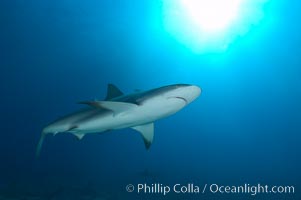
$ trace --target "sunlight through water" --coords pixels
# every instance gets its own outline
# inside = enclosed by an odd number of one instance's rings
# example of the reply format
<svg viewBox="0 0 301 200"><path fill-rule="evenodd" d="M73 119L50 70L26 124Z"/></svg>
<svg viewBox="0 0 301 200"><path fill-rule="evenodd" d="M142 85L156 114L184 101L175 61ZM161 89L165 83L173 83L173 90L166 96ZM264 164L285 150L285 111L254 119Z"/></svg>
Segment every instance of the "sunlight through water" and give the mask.
<svg viewBox="0 0 301 200"><path fill-rule="evenodd" d="M164 0L163 4L164 14L164 24L166 31L174 37L181 43L195 52L203 53L206 52L224 52L232 42L239 36L245 35L250 29L254 25L258 24L264 17L263 6L269 0Z"/></svg>

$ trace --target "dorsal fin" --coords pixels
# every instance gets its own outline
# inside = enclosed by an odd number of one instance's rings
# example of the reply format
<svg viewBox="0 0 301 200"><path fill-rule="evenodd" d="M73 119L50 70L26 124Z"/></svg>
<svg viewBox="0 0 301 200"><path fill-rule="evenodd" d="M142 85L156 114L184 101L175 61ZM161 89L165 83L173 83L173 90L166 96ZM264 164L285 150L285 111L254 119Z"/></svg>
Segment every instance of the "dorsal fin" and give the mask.
<svg viewBox="0 0 301 200"><path fill-rule="evenodd" d="M106 101L112 99L123 95L123 91L122 93L116 86L112 84L108 84L107 91L107 95L105 99Z"/></svg>

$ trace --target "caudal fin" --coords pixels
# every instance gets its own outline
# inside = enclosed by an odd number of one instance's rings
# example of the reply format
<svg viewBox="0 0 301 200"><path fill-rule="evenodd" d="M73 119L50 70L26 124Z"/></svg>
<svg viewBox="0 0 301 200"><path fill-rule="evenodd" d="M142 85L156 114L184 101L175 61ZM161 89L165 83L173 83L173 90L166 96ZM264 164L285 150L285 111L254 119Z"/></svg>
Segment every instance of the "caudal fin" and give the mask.
<svg viewBox="0 0 301 200"><path fill-rule="evenodd" d="M44 140L46 135L43 131L42 133L38 143L36 151L36 157L39 157L40 155L41 150L43 143Z"/></svg>

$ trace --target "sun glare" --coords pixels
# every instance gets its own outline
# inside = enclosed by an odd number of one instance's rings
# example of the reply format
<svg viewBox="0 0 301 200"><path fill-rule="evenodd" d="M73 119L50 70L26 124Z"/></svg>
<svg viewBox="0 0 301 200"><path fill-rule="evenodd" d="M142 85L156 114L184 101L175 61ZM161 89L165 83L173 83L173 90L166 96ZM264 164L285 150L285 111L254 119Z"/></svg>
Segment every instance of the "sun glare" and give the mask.
<svg viewBox="0 0 301 200"><path fill-rule="evenodd" d="M226 50L231 43L239 36L245 35L253 25L257 24L263 17L263 5L269 0L163 0L164 26L166 31L185 46L190 48L192 51L200 53L222 52Z"/></svg>
<svg viewBox="0 0 301 200"><path fill-rule="evenodd" d="M208 32L212 32L221 31L226 28L238 17L238 13L241 0L185 0L181 0L179 4L183 6L185 13L195 25L202 30Z"/></svg>

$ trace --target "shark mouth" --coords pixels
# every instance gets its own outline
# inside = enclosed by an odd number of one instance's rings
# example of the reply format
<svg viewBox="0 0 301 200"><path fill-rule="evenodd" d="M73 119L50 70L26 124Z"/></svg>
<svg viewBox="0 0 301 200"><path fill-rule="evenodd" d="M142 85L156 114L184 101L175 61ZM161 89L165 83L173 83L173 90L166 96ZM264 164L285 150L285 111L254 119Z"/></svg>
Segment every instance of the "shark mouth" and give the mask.
<svg viewBox="0 0 301 200"><path fill-rule="evenodd" d="M179 99L185 102L186 106L188 103L188 102L185 98L176 96L177 97L171 97L174 98Z"/></svg>

